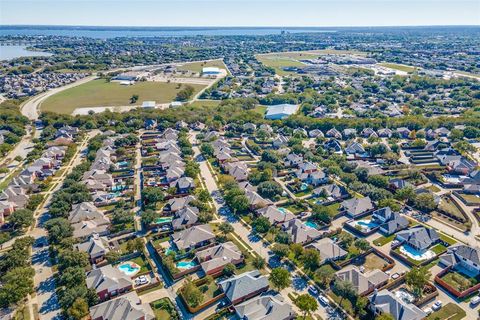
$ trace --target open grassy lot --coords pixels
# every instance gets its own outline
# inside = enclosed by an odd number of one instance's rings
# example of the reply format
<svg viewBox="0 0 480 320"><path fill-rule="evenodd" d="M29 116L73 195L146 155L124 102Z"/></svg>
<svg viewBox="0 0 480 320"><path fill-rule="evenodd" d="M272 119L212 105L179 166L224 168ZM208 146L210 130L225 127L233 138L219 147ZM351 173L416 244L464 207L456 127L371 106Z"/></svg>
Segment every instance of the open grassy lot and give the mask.
<svg viewBox="0 0 480 320"><path fill-rule="evenodd" d="M163 320L178 319L179 317L175 308L169 298L163 298L150 303L150 305L154 312L155 316L157 320Z"/></svg>
<svg viewBox="0 0 480 320"><path fill-rule="evenodd" d="M415 67L404 65L392 63L380 63L381 66L388 68L405 72L410 73L414 72L416 69Z"/></svg>
<svg viewBox="0 0 480 320"><path fill-rule="evenodd" d="M394 234L387 236L382 236L374 240L373 243L374 244L377 246L382 246L394 240L394 239L396 235Z"/></svg>
<svg viewBox="0 0 480 320"><path fill-rule="evenodd" d="M208 61L196 62L186 63L181 66L180 65L177 69L181 71L188 71L200 73L204 67L217 67L223 69L227 69L223 61L224 60L219 59L217 60Z"/></svg>
<svg viewBox="0 0 480 320"><path fill-rule="evenodd" d="M189 106L195 107L210 106L214 107L219 105L221 102L221 100L198 100L189 104Z"/></svg>
<svg viewBox="0 0 480 320"><path fill-rule="evenodd" d="M463 291L468 289L476 285L479 281L479 277L471 277L466 274L462 272L456 271L450 271L442 277L442 281L443 280L456 289L460 291Z"/></svg>
<svg viewBox="0 0 480 320"><path fill-rule="evenodd" d="M43 111L50 111L63 114L70 114L77 108L99 107L112 106L126 106L130 105L130 98L134 95L140 96L135 104L139 105L145 100L153 100L157 103L168 103L174 100L177 94L185 85L181 85L174 83L148 82L139 82L131 86L125 86L121 85L117 82L107 82L102 79L97 79L86 83L63 91L50 97L43 102L39 108ZM195 88L195 92L200 91L204 86L202 85L188 84Z"/></svg>
<svg viewBox="0 0 480 320"><path fill-rule="evenodd" d="M475 195L471 194L460 193L460 197L464 199L466 201L475 205L480 205L480 196Z"/></svg>
<svg viewBox="0 0 480 320"><path fill-rule="evenodd" d="M466 312L459 306L453 303L448 303L439 310L429 315L426 319L429 320L439 319L440 320L460 320L466 317Z"/></svg>

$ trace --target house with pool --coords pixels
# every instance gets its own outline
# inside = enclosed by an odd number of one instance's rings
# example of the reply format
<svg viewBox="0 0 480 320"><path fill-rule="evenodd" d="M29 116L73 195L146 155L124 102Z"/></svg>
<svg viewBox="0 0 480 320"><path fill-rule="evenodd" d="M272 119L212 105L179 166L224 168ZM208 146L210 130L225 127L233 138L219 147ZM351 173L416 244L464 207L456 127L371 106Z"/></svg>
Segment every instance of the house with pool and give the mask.
<svg viewBox="0 0 480 320"><path fill-rule="evenodd" d="M275 225L279 224L295 219L295 215L288 210L284 208L280 207L280 208L274 205L264 207L256 211L259 216L263 216L269 220L270 224Z"/></svg>
<svg viewBox="0 0 480 320"><path fill-rule="evenodd" d="M86 280L87 288L94 289L101 301L105 301L122 294L131 291L133 288L131 277L139 271L141 267L138 267L138 271L134 266L126 265L126 263L121 263L117 268L111 265L107 265L97 269L93 269L86 274Z"/></svg>
<svg viewBox="0 0 480 320"><path fill-rule="evenodd" d="M171 237L173 243L178 250L182 250L189 251L193 249L202 247L212 243L215 241L215 236L210 225L206 224L202 225L193 226L187 229L173 233Z"/></svg>
<svg viewBox="0 0 480 320"><path fill-rule="evenodd" d="M398 232L395 239L399 244L393 245L391 253L400 257L406 262L412 265L421 265L435 258L446 251L446 249L442 242L438 233L433 229L421 226L417 226L412 228Z"/></svg>
<svg viewBox="0 0 480 320"><path fill-rule="evenodd" d="M321 235L320 231L313 227L308 225L304 222L299 219L293 219L282 224L282 230L288 234L291 238L293 243L306 244L318 239Z"/></svg>
<svg viewBox="0 0 480 320"><path fill-rule="evenodd" d="M377 225L378 225L380 231L386 235L390 235L395 233L408 227L409 223L408 219L400 215L400 213L392 211L390 207L384 207L384 208L373 211L371 221Z"/></svg>
<svg viewBox="0 0 480 320"><path fill-rule="evenodd" d="M244 262L244 258L242 252L233 242L229 241L197 252L196 251L195 256L205 274L208 275L220 274L225 266L230 263L234 265L238 265Z"/></svg>
<svg viewBox="0 0 480 320"><path fill-rule="evenodd" d="M175 212L175 213L171 222L172 226L174 230L178 230L190 227L194 225L198 222L199 209L196 207L190 206L188 205L183 208Z"/></svg>

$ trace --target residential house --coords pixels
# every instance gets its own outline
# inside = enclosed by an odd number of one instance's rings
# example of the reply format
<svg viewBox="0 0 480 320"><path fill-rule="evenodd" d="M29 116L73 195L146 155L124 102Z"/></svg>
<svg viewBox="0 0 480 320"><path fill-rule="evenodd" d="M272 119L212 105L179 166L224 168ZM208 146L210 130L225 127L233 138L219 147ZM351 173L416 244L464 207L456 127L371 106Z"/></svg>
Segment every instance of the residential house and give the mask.
<svg viewBox="0 0 480 320"><path fill-rule="evenodd" d="M345 149L345 153L348 155L352 155L358 157L360 157L364 158L369 156L368 152L366 152L364 148L360 143L356 142L351 142Z"/></svg>
<svg viewBox="0 0 480 320"><path fill-rule="evenodd" d="M259 296L237 305L234 307L237 316L243 320L290 320L296 318L296 314L293 310L292 306L288 304L280 294Z"/></svg>
<svg viewBox="0 0 480 320"><path fill-rule="evenodd" d="M306 248L313 248L317 250L320 254L321 264L328 261L333 261L337 260L342 259L349 253L343 249L338 245L330 238L323 238L312 243Z"/></svg>
<svg viewBox="0 0 480 320"><path fill-rule="evenodd" d="M183 208L175 212L173 219L171 223L174 230L177 230L185 228L192 226L198 222L199 210L197 207L189 206L188 205Z"/></svg>
<svg viewBox="0 0 480 320"><path fill-rule="evenodd" d="M297 243L304 244L308 243L320 237L321 233L317 230L308 226L302 221L299 219L293 219L282 224L282 230L290 236L293 243Z"/></svg>
<svg viewBox="0 0 480 320"><path fill-rule="evenodd" d="M342 147L339 141L335 139L330 139L323 144L323 148L333 153L339 154L343 154Z"/></svg>
<svg viewBox="0 0 480 320"><path fill-rule="evenodd" d="M427 314L422 310L413 304L405 302L403 299L399 299L396 295L389 291L385 289L378 292L375 290L373 294L369 298L370 303L369 307L375 315L384 314L388 314L392 316L394 320L421 320L426 318Z"/></svg>
<svg viewBox="0 0 480 320"><path fill-rule="evenodd" d="M329 130L328 130L325 135L326 137L338 139L342 139L342 135L341 132L334 128L333 128Z"/></svg>
<svg viewBox="0 0 480 320"><path fill-rule="evenodd" d="M188 193L195 188L195 184L193 179L189 177L182 177L177 180L171 183L170 186L176 188L178 194L183 194Z"/></svg>
<svg viewBox="0 0 480 320"><path fill-rule="evenodd" d="M108 239L104 237L100 237L98 234L94 234L86 241L82 243L76 244L73 247L79 251L85 252L89 255L89 259L91 264L95 264L101 262L105 259L105 255L110 251L110 245Z"/></svg>
<svg viewBox="0 0 480 320"><path fill-rule="evenodd" d="M287 167L297 167L301 164L303 163L303 156L292 153L288 154L284 161L284 165Z"/></svg>
<svg viewBox="0 0 480 320"><path fill-rule="evenodd" d="M425 251L434 244L440 241L439 236L435 229L427 228L421 226L417 226L406 230L398 232L396 235L396 239L401 242L410 246L419 251Z"/></svg>
<svg viewBox="0 0 480 320"><path fill-rule="evenodd" d="M277 149L287 145L289 140L289 138L283 135L279 134L273 139L272 143L273 147Z"/></svg>
<svg viewBox="0 0 480 320"><path fill-rule="evenodd" d="M321 196L326 197L328 201L334 201L338 200L343 199L349 196L349 194L345 187L341 185L333 184L329 184L327 185L318 187L313 190L313 195L319 197L317 196Z"/></svg>
<svg viewBox="0 0 480 320"><path fill-rule="evenodd" d="M357 266L353 265L348 265L348 266L335 273L335 275L339 280L351 282L355 291L359 295L364 295L368 294L374 290L384 285L388 282L389 276L384 272L378 269L366 272L361 272Z"/></svg>
<svg viewBox="0 0 480 320"><path fill-rule="evenodd" d="M195 255L201 266L201 267L205 274L209 275L221 273L226 265L230 263L236 265L238 265L244 262L244 258L242 252L233 242L229 241L197 252L196 251Z"/></svg>
<svg viewBox="0 0 480 320"><path fill-rule="evenodd" d="M171 212L175 212L186 207L192 201L196 199L193 195L189 195L187 196L181 197L177 197L169 199L163 208L163 211Z"/></svg>
<svg viewBox="0 0 480 320"><path fill-rule="evenodd" d="M396 131L400 136L400 137L405 139L410 137L409 136L411 131L411 130L407 129L409 128L403 127L399 127L401 128L397 128Z"/></svg>
<svg viewBox="0 0 480 320"><path fill-rule="evenodd" d="M156 319L155 315L149 303L142 303L136 292L129 292L129 293L108 301L90 307L90 318L93 320L152 320Z"/></svg>
<svg viewBox="0 0 480 320"><path fill-rule="evenodd" d="M324 136L323 132L321 130L317 129L314 129L308 132L308 136L311 138L316 138L320 137L323 138Z"/></svg>
<svg viewBox="0 0 480 320"><path fill-rule="evenodd" d="M460 268L468 271L468 273L475 277L480 273L480 248L467 245L463 244L459 244L448 248L446 253L440 256L440 263L448 267Z"/></svg>
<svg viewBox="0 0 480 320"><path fill-rule="evenodd" d="M396 232L404 229L408 227L409 223L408 219L402 216L397 212L393 212L389 207L386 207L376 210L372 213L372 222L378 225L381 232L386 233L384 234L390 235Z"/></svg>
<svg viewBox="0 0 480 320"><path fill-rule="evenodd" d="M358 198L354 198L356 197L350 199L342 201L340 210L342 211L346 211L346 214L353 218L355 218L360 216L374 209L374 207L370 197Z"/></svg>
<svg viewBox="0 0 480 320"><path fill-rule="evenodd" d="M250 190L246 189L245 192L245 196L247 197L249 204L250 209L253 210L274 204L268 199L265 199L258 194L257 192Z"/></svg>
<svg viewBox="0 0 480 320"><path fill-rule="evenodd" d="M269 286L268 278L260 273L258 270L251 271L240 274L219 282L218 285L222 290L229 301L234 305L238 304L251 298L259 294L268 290Z"/></svg>
<svg viewBox="0 0 480 320"><path fill-rule="evenodd" d="M181 231L176 232L171 236L173 242L179 250L188 250L201 247L211 243L215 240L215 235L212 230L210 225L206 224L202 225L197 225Z"/></svg>
<svg viewBox="0 0 480 320"><path fill-rule="evenodd" d="M86 273L86 284L88 289L94 289L98 296L101 302L109 299L120 294L125 293L133 289L133 286L131 278L117 268L111 265L107 265L100 268L91 270Z"/></svg>
<svg viewBox="0 0 480 320"><path fill-rule="evenodd" d="M270 205L272 206L267 206L259 209L257 210L257 214L266 218L269 220L270 224L274 225L286 222L291 220L295 218L295 215L289 211L283 208L279 208L274 205Z"/></svg>

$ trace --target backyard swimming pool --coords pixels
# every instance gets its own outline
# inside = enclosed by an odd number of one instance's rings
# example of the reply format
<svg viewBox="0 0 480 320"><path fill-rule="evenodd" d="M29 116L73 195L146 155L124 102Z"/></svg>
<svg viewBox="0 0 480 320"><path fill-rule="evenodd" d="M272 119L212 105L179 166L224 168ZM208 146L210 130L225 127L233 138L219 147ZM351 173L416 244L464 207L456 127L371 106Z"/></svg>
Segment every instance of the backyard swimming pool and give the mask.
<svg viewBox="0 0 480 320"><path fill-rule="evenodd" d="M310 221L306 221L304 224L308 227L315 229L318 229L318 225L314 222L309 220Z"/></svg>
<svg viewBox="0 0 480 320"><path fill-rule="evenodd" d="M193 260L191 261L181 261L176 264L176 267L179 269L190 269L196 266L197 265Z"/></svg>
<svg viewBox="0 0 480 320"><path fill-rule="evenodd" d="M300 187L300 190L303 191L307 190L308 188L308 184L304 183L302 183Z"/></svg>
<svg viewBox="0 0 480 320"><path fill-rule="evenodd" d="M379 226L370 219L360 219L362 220L353 221L349 224L354 227L360 227L362 230L367 232Z"/></svg>
<svg viewBox="0 0 480 320"><path fill-rule="evenodd" d="M418 261L427 260L432 258L435 257L435 253L433 251L429 250L423 251L425 252L419 251L409 245L405 244L406 245L401 245L399 248L400 252L405 255L414 260Z"/></svg>
<svg viewBox="0 0 480 320"><path fill-rule="evenodd" d="M155 224L159 224L168 223L172 221L173 219L173 217L160 217L155 220Z"/></svg>
<svg viewBox="0 0 480 320"><path fill-rule="evenodd" d="M136 274L140 271L140 266L135 263L131 261L121 263L118 267L118 269L128 276L132 276Z"/></svg>

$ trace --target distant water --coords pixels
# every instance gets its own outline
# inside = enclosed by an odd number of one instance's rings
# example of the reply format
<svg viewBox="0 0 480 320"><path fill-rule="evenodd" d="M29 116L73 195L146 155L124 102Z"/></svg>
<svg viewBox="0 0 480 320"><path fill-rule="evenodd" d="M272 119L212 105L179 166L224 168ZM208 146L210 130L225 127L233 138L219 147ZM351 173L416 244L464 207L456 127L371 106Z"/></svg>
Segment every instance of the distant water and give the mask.
<svg viewBox="0 0 480 320"><path fill-rule="evenodd" d="M84 27L62 26L0 26L0 36L15 35L21 35L32 36L36 35L59 36L72 36L98 38L102 39L120 37L169 37L174 36L221 35L225 36L232 35L262 35L279 34L283 32L295 33L316 32L336 32L325 28L291 28L269 27L197 27L102 27Z"/></svg>
<svg viewBox="0 0 480 320"><path fill-rule="evenodd" d="M5 46L0 46L0 60L8 60L20 57L42 56L49 56L52 54L51 53L35 51L31 51L26 49L26 46L12 45L9 45Z"/></svg>

